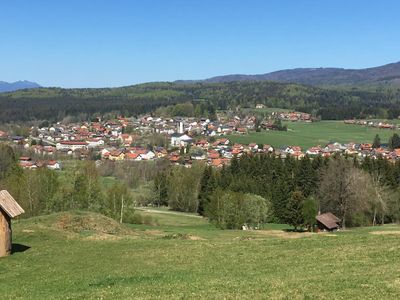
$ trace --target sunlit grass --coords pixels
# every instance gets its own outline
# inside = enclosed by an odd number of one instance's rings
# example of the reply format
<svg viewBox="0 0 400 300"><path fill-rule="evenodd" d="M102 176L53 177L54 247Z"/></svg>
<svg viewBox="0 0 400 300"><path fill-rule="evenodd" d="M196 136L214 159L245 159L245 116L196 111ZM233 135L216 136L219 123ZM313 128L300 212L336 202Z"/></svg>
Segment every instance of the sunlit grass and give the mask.
<svg viewBox="0 0 400 300"><path fill-rule="evenodd" d="M323 121L314 123L296 122L288 122L288 131L272 131L252 132L247 135L229 135L228 138L234 143L240 143L247 144L252 143L265 144L269 144L275 147L290 146L300 146L306 149L310 147L319 145L324 146L330 142L351 143L349 142L360 143L372 143L376 134L379 134L382 143L387 143L390 137L396 132L400 134L400 130L381 129L357 125L352 125L346 124L342 121Z"/></svg>
<svg viewBox="0 0 400 300"><path fill-rule="evenodd" d="M96 235L96 231L87 231L83 234L62 231L56 226L61 214L18 221L14 223L14 242L31 247L27 251L15 253L9 257L0 259L0 280L3 299L106 299L115 298L120 299L143 298L147 299L206 298L218 299L225 298L258 299L262 298L307 299L397 299L400 292L400 235L371 234L372 231L400 231L400 226L392 225L356 229L332 233L308 234L285 232L287 225L266 224L264 231L222 231L209 224L205 219L182 215L146 212L158 220L158 226L138 225L129 225L123 235Z"/></svg>

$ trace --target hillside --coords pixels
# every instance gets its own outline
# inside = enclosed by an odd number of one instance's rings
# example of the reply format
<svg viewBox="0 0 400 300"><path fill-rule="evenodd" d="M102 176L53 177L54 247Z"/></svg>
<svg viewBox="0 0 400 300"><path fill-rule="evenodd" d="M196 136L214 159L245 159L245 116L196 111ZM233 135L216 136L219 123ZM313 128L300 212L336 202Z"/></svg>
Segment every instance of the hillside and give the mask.
<svg viewBox="0 0 400 300"><path fill-rule="evenodd" d="M80 115L89 118L95 114L103 114L111 112L117 112L124 115L135 115L152 112L160 106L173 105L177 103L203 101L215 109L234 109L238 106L245 107L253 107L260 102L268 107L284 108L316 114L327 120L337 119L374 117L379 118L397 118L400 114L400 88L367 90L361 89L351 89L323 88L304 85L266 81L236 81L234 82L213 83L197 82L184 84L167 82L151 83L115 88L81 89L44 88L25 90L0 94L0 123L20 121L46 120L53 121L62 119L67 116L76 116Z"/></svg>
<svg viewBox="0 0 400 300"><path fill-rule="evenodd" d="M14 252L12 256L0 259L0 276L3 298L8 299L161 299L203 298L222 299L256 299L261 298L284 299L374 299L397 299L400 292L400 286L397 274L400 266L398 261L400 227L396 225L381 226L373 228L363 228L333 233L301 233L285 232L286 225L268 224L264 230L254 231L218 230L204 220L185 216L153 213L153 218L160 218L157 226L139 225L120 225L96 214L78 213L57 214L14 221ZM114 232L120 228L124 228L124 232Z"/></svg>
<svg viewBox="0 0 400 300"><path fill-rule="evenodd" d="M400 85L400 62L399 62L377 67L362 69L325 68L302 68L283 70L264 74L252 75L245 75L239 74L219 76L203 80L206 82L214 82L247 81L263 81L268 80L272 81L296 83L310 85L364 85L368 84L381 85Z"/></svg>
<svg viewBox="0 0 400 300"><path fill-rule="evenodd" d="M10 92L19 90L24 89L32 89L41 87L40 85L34 82L24 81L20 81L9 83L4 81L0 81L0 93L6 92Z"/></svg>

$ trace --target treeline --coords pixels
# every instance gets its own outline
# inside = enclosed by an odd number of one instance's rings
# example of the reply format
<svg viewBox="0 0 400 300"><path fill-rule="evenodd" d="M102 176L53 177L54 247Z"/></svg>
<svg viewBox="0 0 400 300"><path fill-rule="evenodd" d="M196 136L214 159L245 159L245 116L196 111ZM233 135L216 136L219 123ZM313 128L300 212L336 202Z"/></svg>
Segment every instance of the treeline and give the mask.
<svg viewBox="0 0 400 300"><path fill-rule="evenodd" d="M317 212L332 212L341 219L343 227L381 224L400 221L400 160L393 164L384 158L372 159L367 156L360 161L357 157L334 156L330 158L314 157L297 160L289 156L284 159L268 154L244 155L240 158L234 157L230 165L219 169L213 168L202 163L193 163L191 168L180 166L170 166L166 160L154 164L141 162L129 164L110 162L99 165L92 161L73 161L62 173L42 168L35 170L24 170L20 168L15 154L12 148L4 144L0 144L0 188L8 190L26 211L25 217L60 211L81 209L99 212L118 220L122 218L127 223L134 218L133 211L134 204L167 206L176 211L195 212L206 217L220 228L240 228L244 226L257 227L266 222L287 223L296 228L313 228ZM151 185L149 193L141 198L134 197L130 189ZM108 176L116 177L118 181L107 179Z"/></svg>
<svg viewBox="0 0 400 300"><path fill-rule="evenodd" d="M154 205L168 205L173 209L181 211L197 212L208 217L211 221L223 228L239 228L245 223L254 225L265 221L291 224L296 228L311 228L314 224L317 212L331 212L341 218L343 227L365 225L400 221L400 200L398 188L400 181L400 162L393 164L382 158L372 160L367 157L360 163L357 159L338 156L331 158L306 158L299 160L289 157L285 159L266 154L252 156L244 156L232 159L230 166L219 169L195 165L190 169L177 167L159 173L154 182Z"/></svg>
<svg viewBox="0 0 400 300"><path fill-rule="evenodd" d="M328 89L292 84L264 81L252 82L243 82L211 83L151 83L119 88L95 89L71 89L45 88L21 91L0 94L0 120L4 123L20 121L47 120L51 121L62 120L64 117L82 115L89 119L97 115L103 115L110 112L116 112L123 115L136 115L153 112L158 108L165 106L170 106L157 112L169 115L193 115L212 116L215 109L234 109L239 106L244 107L254 107L258 102L270 107L286 108L310 113L320 116L324 119L366 118L370 117L383 118L397 118L400 114L400 89L353 90L333 89ZM172 107L177 103L191 102L194 107Z"/></svg>
<svg viewBox="0 0 400 300"><path fill-rule="evenodd" d="M4 144L0 144L0 189L6 189L26 211L23 217L29 217L54 212L70 210L89 210L101 213L117 220L121 220L128 221L133 218L133 198L129 188L123 181L114 183L108 186L103 185L94 161L78 162L61 173L45 168L40 168L36 170L24 170L19 167L17 160L12 148Z"/></svg>
<svg viewBox="0 0 400 300"><path fill-rule="evenodd" d="M156 109L155 114L156 116L171 117L179 116L182 117L192 117L203 118L216 119L216 114L215 107L208 102L204 101L196 101L193 103L189 102L174 104L176 105L171 105L164 107L160 107Z"/></svg>

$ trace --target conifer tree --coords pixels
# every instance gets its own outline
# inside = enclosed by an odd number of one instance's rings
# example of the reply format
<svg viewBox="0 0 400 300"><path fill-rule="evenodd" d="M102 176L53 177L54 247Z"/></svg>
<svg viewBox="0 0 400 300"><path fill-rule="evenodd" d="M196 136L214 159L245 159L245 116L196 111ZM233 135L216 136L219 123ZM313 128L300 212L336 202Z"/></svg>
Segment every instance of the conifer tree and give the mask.
<svg viewBox="0 0 400 300"><path fill-rule="evenodd" d="M372 148L380 148L381 144L381 140L378 134L377 133L373 141Z"/></svg>
<svg viewBox="0 0 400 300"><path fill-rule="evenodd" d="M303 206L305 198L304 198L303 194L299 191L294 191L291 195L287 204L286 209L286 214L285 219L288 224L293 226L296 232L298 228L304 224L303 210Z"/></svg>

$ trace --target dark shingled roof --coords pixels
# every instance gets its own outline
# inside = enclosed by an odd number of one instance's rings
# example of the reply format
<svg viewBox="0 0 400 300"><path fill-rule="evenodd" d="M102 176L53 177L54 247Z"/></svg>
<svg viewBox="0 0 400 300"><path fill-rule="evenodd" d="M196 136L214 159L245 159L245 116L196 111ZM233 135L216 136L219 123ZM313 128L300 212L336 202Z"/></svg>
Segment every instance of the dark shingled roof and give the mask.
<svg viewBox="0 0 400 300"><path fill-rule="evenodd" d="M324 226L330 230L333 229L337 228L340 221L340 219L336 217L336 216L329 212L328 213L324 213L319 215L316 217L317 221L324 225Z"/></svg>

